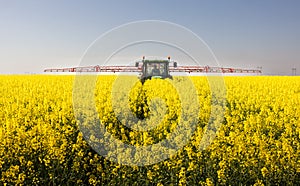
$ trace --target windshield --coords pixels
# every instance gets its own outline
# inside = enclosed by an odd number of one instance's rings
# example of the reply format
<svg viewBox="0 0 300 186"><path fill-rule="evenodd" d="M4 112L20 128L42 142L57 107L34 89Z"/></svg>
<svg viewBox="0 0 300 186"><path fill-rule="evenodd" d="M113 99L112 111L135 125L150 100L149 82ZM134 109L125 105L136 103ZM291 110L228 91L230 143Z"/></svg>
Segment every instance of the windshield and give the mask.
<svg viewBox="0 0 300 186"><path fill-rule="evenodd" d="M165 76L166 74L166 63L147 63L146 66L146 76Z"/></svg>

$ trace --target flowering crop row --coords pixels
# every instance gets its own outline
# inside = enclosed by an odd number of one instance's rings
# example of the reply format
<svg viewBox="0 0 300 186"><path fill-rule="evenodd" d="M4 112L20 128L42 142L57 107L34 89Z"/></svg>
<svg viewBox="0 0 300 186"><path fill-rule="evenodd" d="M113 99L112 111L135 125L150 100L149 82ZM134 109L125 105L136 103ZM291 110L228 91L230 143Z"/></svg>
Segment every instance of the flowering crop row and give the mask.
<svg viewBox="0 0 300 186"><path fill-rule="evenodd" d="M153 79L142 84L135 78L124 76L98 76L93 98L98 116L107 131L115 138L125 144L137 147L151 147L173 134L175 138L169 144L171 156L147 166L125 165L111 160L115 153L108 153L103 157L90 147L103 139L97 135L97 127L83 123L79 125L80 121L74 110L74 87L75 76L53 76L34 75L30 76L0 76L0 185L40 185L44 184L57 185L162 185L219 185L254 184L258 185L281 184L300 184L300 77L224 77L226 88L224 118L220 112L213 113L210 111L219 103L214 103L209 81L204 77L190 77L196 92L194 98L183 77L176 77L172 80ZM199 146L206 131L207 138L214 138L211 144L202 150ZM137 154L125 151L117 154L118 158L128 158L127 153L132 154L133 159L140 160ZM196 121L195 131L188 127L190 123ZM183 146L178 145L189 135L191 136ZM158 160L160 155L152 156L153 161ZM208 125L212 116L214 120L213 125ZM182 129L184 133L176 131L179 125ZM81 131L82 125L90 131ZM134 85L125 84L134 80ZM85 85L78 88L85 91ZM176 146L181 148L174 152Z"/></svg>

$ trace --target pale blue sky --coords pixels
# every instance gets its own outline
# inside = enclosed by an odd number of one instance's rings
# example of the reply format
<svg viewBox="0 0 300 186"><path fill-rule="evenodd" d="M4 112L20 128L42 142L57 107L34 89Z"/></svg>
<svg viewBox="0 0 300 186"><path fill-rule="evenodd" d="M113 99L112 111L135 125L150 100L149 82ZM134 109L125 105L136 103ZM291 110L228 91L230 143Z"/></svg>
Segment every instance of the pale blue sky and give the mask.
<svg viewBox="0 0 300 186"><path fill-rule="evenodd" d="M51 67L76 66L87 47L98 37L105 32L115 27L132 21L145 20L163 20L179 24L188 28L201 37L210 47L214 52L222 66L243 67L253 67L262 66L265 73L270 74L292 74L291 68L296 67L299 75L300 69L300 1L294 0L283 1L269 0L239 1L230 0L226 1L140 1L39 1L13 1L0 1L0 73L7 73L42 72L44 68Z"/></svg>

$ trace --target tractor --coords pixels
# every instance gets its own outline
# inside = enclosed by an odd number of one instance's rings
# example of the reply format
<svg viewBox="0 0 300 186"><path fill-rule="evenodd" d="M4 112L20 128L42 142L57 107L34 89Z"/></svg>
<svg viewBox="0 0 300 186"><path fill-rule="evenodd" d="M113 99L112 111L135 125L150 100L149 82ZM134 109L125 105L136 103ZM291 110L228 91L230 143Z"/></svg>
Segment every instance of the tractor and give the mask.
<svg viewBox="0 0 300 186"><path fill-rule="evenodd" d="M143 60L140 62L136 62L135 66L139 68L140 66L141 68L141 73L139 76L140 81L143 83L147 80L150 79L164 79L168 78L172 79L172 76L170 75L170 71L169 67L171 63L170 58L169 56L168 59L169 60L145 60L145 56L143 56ZM177 62L172 62L175 69L177 66Z"/></svg>

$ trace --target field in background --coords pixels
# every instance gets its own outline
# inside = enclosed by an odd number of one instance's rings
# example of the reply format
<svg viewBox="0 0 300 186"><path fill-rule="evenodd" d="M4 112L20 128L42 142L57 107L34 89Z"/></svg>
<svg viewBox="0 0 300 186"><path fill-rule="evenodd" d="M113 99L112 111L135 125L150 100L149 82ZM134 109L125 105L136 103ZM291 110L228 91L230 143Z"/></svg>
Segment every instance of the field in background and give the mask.
<svg viewBox="0 0 300 186"><path fill-rule="evenodd" d="M120 165L110 161L97 154L86 142L78 128L74 114L72 102L72 93L74 82L74 76L30 75L26 76L0 76L0 185L7 184L41 185L46 184L56 185L60 184L123 185L169 185L222 184L226 185L233 184L300 184L300 77L224 77L227 89L225 118L217 136L209 147L202 151L199 150L199 145L210 116L211 100L209 85L205 77L191 77L197 90L197 94L201 110L198 114L198 125L196 131L187 145L170 158L154 165L142 166L132 166ZM154 144L165 138L173 130L180 118L180 104L176 92L170 85L169 80L155 80L147 81L143 86L138 82L129 93L130 110L139 118L147 118L150 113L150 99L160 95L166 103L167 115L159 126L153 130L142 132L132 131L122 125L114 115L110 100L112 85L117 76L100 76L95 93L96 106L100 117L109 132L125 143L138 146ZM173 81L180 81L181 77L175 77Z"/></svg>

